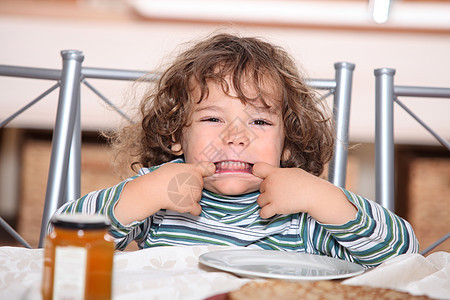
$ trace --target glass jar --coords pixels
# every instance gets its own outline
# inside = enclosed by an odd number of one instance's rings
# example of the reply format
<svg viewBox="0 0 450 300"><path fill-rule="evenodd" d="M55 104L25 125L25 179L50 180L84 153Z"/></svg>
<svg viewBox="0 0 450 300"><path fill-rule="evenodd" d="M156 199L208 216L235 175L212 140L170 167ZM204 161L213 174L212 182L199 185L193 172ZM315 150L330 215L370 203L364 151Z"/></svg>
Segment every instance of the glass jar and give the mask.
<svg viewBox="0 0 450 300"><path fill-rule="evenodd" d="M45 242L42 290L43 299L111 299L114 243L108 233L109 220L105 216L99 215L75 214L62 214L52 218L53 231L47 235Z"/></svg>

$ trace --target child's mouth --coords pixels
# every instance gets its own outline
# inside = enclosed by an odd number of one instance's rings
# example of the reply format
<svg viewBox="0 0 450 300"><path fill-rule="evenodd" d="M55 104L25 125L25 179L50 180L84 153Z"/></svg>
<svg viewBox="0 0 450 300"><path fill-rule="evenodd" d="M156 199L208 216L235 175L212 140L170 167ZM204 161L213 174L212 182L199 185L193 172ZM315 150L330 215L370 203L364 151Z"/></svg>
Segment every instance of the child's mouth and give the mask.
<svg viewBox="0 0 450 300"><path fill-rule="evenodd" d="M248 163L239 161L221 161L215 163L216 169L216 173L252 173L252 170L253 164Z"/></svg>

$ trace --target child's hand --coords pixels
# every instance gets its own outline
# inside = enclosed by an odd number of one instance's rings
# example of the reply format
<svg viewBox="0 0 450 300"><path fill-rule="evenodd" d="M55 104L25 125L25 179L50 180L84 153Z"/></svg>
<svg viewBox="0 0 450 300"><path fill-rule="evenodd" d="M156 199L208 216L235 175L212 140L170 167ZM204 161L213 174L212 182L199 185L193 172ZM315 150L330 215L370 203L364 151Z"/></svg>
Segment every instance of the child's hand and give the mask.
<svg viewBox="0 0 450 300"><path fill-rule="evenodd" d="M325 180L311 174L299 168L278 168L265 163L260 162L253 165L253 174L263 179L260 188L261 195L258 198L257 203L261 207L260 216L263 218L269 218L276 214L292 214L301 212L308 213L317 220L322 223L335 224L342 224L354 219L356 215L356 209L347 199L340 189Z"/></svg>
<svg viewBox="0 0 450 300"><path fill-rule="evenodd" d="M198 203L201 198L201 192L203 188L203 178L215 174L215 164L208 162L202 162L197 164L187 164L171 163L165 164L152 172L139 177L131 181L126 184L114 211L115 217L123 224L129 224L130 222L142 220L162 209L167 209L183 213L187 212L198 216L201 212L201 207Z"/></svg>
<svg viewBox="0 0 450 300"><path fill-rule="evenodd" d="M263 179L263 181L260 186L260 190L261 194L258 198L257 203L261 207L260 216L263 218L269 218L276 214L292 214L302 212L308 212L310 196L305 193L304 185L308 183L307 173L301 169L297 168L278 168L262 162L254 163L253 170L254 175Z"/></svg>
<svg viewBox="0 0 450 300"><path fill-rule="evenodd" d="M161 205L160 203L161 209L167 209L183 213L187 212L193 215L200 215L201 211L201 206L197 203L200 201L204 183L203 182L203 178L215 174L215 164L208 162L202 162L195 164L186 164L170 163L162 166L153 172L158 178L158 185L161 189Z"/></svg>

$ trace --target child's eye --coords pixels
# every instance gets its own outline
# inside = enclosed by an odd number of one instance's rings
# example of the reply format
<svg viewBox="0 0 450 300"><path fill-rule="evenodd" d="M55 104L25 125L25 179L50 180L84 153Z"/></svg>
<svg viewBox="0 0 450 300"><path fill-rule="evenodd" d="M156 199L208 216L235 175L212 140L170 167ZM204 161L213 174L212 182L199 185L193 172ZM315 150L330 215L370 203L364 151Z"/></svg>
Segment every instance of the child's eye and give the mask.
<svg viewBox="0 0 450 300"><path fill-rule="evenodd" d="M265 120L259 119L258 120L254 120L252 123L252 124L257 125L273 125L269 122Z"/></svg>
<svg viewBox="0 0 450 300"><path fill-rule="evenodd" d="M208 117L201 120L203 122L220 122L220 119L215 117Z"/></svg>

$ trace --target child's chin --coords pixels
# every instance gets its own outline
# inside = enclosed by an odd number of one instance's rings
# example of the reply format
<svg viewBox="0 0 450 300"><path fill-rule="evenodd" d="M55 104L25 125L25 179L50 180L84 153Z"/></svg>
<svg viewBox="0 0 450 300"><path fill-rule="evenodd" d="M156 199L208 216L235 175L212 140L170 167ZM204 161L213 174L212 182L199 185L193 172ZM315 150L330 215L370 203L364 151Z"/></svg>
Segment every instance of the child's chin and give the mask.
<svg viewBox="0 0 450 300"><path fill-rule="evenodd" d="M218 194L232 196L245 194L257 191L259 191L259 187L262 181L261 179L256 177L252 176L253 177L246 180L242 178L230 179L232 178L222 178L209 182L205 177L204 187L210 191Z"/></svg>

